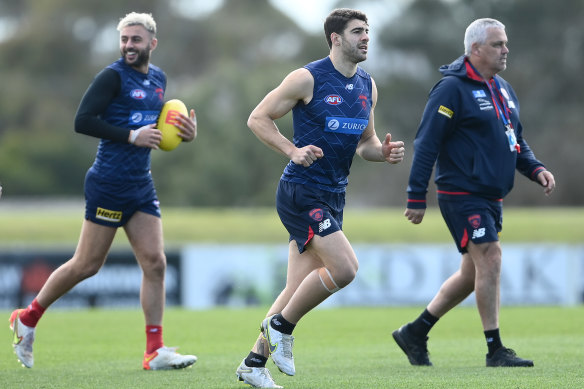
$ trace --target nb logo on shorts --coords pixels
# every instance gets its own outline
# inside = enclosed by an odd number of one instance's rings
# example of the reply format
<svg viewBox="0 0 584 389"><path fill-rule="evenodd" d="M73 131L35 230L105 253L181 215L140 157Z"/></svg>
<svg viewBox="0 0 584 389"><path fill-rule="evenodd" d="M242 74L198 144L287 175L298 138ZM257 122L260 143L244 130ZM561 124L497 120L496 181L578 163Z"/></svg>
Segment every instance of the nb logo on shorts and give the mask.
<svg viewBox="0 0 584 389"><path fill-rule="evenodd" d="M102 220L110 222L120 222L122 218L122 212L120 211L113 211L105 209L98 207L96 213L96 218Z"/></svg>
<svg viewBox="0 0 584 389"><path fill-rule="evenodd" d="M330 219L326 219L320 223L319 224L319 232L321 232L329 228L331 225Z"/></svg>
<svg viewBox="0 0 584 389"><path fill-rule="evenodd" d="M484 236L485 236L486 230L485 232L485 228L478 228L480 229L475 229L473 232L472 239L480 238Z"/></svg>

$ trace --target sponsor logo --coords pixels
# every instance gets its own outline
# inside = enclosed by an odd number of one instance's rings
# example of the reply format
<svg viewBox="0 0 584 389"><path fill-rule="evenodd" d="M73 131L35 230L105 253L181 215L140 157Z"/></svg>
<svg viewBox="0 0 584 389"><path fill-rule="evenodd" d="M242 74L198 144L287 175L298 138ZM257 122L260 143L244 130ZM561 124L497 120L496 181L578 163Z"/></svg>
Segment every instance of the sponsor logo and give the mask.
<svg viewBox="0 0 584 389"><path fill-rule="evenodd" d="M486 96L486 92L483 90L473 90L472 92L474 97L477 98L487 97Z"/></svg>
<svg viewBox="0 0 584 389"><path fill-rule="evenodd" d="M364 119L349 118L337 117L327 117L326 119L325 132L333 132L347 134L351 134L360 135L364 131L368 124L368 120Z"/></svg>
<svg viewBox="0 0 584 389"><path fill-rule="evenodd" d="M145 91L141 89L135 89L130 92L130 96L134 99L140 100L145 99L147 95Z"/></svg>
<svg viewBox="0 0 584 389"><path fill-rule="evenodd" d="M481 238L481 237L485 236L486 230L485 228L478 228L480 229L475 229L473 232L472 239Z"/></svg>
<svg viewBox="0 0 584 389"><path fill-rule="evenodd" d="M477 229L480 227L481 223L481 217L479 214L475 214L468 217L468 221L471 226L475 229Z"/></svg>
<svg viewBox="0 0 584 389"><path fill-rule="evenodd" d="M270 353L272 353L276 350L278 346L278 342L277 341L274 345L271 341L270 331L269 329L269 325L268 323L268 328L266 328L265 332L264 336L265 335L268 342Z"/></svg>
<svg viewBox="0 0 584 389"><path fill-rule="evenodd" d="M334 131L338 130L338 129L340 125L339 121L335 119L333 119L329 121L327 127L329 130Z"/></svg>
<svg viewBox="0 0 584 389"><path fill-rule="evenodd" d="M494 109L492 103L489 99L485 98L477 98L476 100L478 104L481 111L486 110L490 110Z"/></svg>
<svg viewBox="0 0 584 389"><path fill-rule="evenodd" d="M122 218L122 212L120 211L115 211L109 210L99 207L98 206L96 213L96 218L102 220L110 222L120 222Z"/></svg>
<svg viewBox="0 0 584 389"><path fill-rule="evenodd" d="M351 91L354 89L354 84L347 84L345 87L346 90Z"/></svg>
<svg viewBox="0 0 584 389"><path fill-rule="evenodd" d="M135 123L139 123L142 121L143 117L142 113L138 112L134 112L131 116L130 120Z"/></svg>
<svg viewBox="0 0 584 389"><path fill-rule="evenodd" d="M155 111L131 111L129 119L129 125L144 125L153 123L157 123L156 122L158 118L159 112Z"/></svg>
<svg viewBox="0 0 584 389"><path fill-rule="evenodd" d="M156 350L154 353L150 354L145 357L145 362L147 363L149 362L157 356L158 356L158 354Z"/></svg>
<svg viewBox="0 0 584 389"><path fill-rule="evenodd" d="M321 232L331 227L331 224L330 219L326 219L320 223L319 224L319 232Z"/></svg>
<svg viewBox="0 0 584 389"><path fill-rule="evenodd" d="M500 88L500 90L502 94L505 98L505 99L510 100L510 96L509 95L505 88Z"/></svg>
<svg viewBox="0 0 584 389"><path fill-rule="evenodd" d="M439 113L449 118L450 120L452 117L454 112L448 108L442 105L440 105L440 107L438 109L438 113Z"/></svg>
<svg viewBox="0 0 584 389"><path fill-rule="evenodd" d="M323 210L319 208L316 208L309 211L309 215L313 220L317 221L321 221L323 218Z"/></svg>
<svg viewBox="0 0 584 389"><path fill-rule="evenodd" d="M179 122L177 118L178 117L180 116L180 112L176 110L168 110L165 119L165 123L168 124L176 125L180 123Z"/></svg>
<svg viewBox="0 0 584 389"><path fill-rule="evenodd" d="M330 105L338 105L342 103L343 101L342 97L340 95L332 94L330 95L329 95L324 98L324 102Z"/></svg>

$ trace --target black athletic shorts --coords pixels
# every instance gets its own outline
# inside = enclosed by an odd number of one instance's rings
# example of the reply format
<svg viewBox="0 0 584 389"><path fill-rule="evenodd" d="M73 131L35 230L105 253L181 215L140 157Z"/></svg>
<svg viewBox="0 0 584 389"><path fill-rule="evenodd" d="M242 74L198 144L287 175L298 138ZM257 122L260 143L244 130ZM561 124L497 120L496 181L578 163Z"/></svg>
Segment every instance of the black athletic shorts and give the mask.
<svg viewBox="0 0 584 389"><path fill-rule="evenodd" d="M276 206L280 219L290 235L290 241L295 240L297 244L299 252L302 253L314 235L325 236L342 229L343 213L345 202L345 193L336 193L322 190L309 186L280 180L276 195Z"/></svg>

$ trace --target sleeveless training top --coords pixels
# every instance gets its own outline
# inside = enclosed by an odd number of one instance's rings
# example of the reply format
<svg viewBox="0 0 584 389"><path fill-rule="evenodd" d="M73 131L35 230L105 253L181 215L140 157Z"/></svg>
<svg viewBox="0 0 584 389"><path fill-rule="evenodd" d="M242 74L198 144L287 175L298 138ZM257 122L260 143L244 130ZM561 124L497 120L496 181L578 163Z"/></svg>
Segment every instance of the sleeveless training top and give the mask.
<svg viewBox="0 0 584 389"><path fill-rule="evenodd" d="M369 74L359 67L353 77L347 78L335 69L330 58L327 57L304 66L311 72L314 79L313 99L306 105L301 101L293 108L293 121L294 131L293 142L298 148L310 145L319 146L323 151L324 157L317 160L309 167L295 164L290 160L281 177L282 180L316 187L322 190L339 193L344 192L348 183L348 176L357 145L368 123L372 103L371 96L372 81Z"/></svg>
<svg viewBox="0 0 584 389"><path fill-rule="evenodd" d="M147 124L156 123L164 102L164 95L166 84L166 77L160 68L150 64L148 74L141 73L129 66L121 58L107 67L118 72L121 81L120 92L111 102L105 112L101 115L101 119L113 125L131 129L137 129ZM106 180L133 182L150 179L150 149L136 146L130 143L101 139L95 160L91 170Z"/></svg>

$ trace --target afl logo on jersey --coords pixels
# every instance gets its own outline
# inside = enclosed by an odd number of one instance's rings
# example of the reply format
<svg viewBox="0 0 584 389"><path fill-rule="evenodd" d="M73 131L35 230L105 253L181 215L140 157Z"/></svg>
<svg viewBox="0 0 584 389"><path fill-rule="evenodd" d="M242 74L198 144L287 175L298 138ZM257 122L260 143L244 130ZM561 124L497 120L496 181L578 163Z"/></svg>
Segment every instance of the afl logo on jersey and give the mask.
<svg viewBox="0 0 584 389"><path fill-rule="evenodd" d="M343 101L342 97L340 95L333 94L326 96L324 99L325 103L329 104L330 105L338 105L342 103Z"/></svg>
<svg viewBox="0 0 584 389"><path fill-rule="evenodd" d="M130 94L133 99L141 100L145 98L146 98L146 93L144 90L140 89L133 89Z"/></svg>

